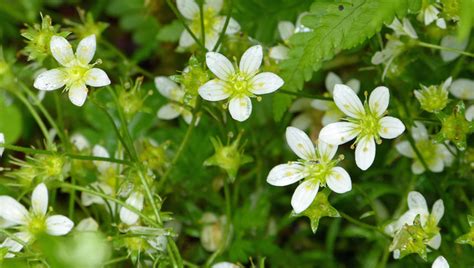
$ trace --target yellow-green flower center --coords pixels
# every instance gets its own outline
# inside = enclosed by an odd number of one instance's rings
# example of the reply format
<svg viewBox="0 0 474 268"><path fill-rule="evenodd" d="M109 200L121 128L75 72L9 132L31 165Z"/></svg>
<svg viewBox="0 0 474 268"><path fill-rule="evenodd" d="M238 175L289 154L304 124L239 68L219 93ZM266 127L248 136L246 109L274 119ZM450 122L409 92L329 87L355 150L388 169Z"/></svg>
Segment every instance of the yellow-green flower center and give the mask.
<svg viewBox="0 0 474 268"><path fill-rule="evenodd" d="M34 234L32 235L37 235L45 232L46 228L46 220L44 215L33 215L30 220L27 227L29 233Z"/></svg>
<svg viewBox="0 0 474 268"><path fill-rule="evenodd" d="M226 85L226 89L232 96L241 97L246 96L250 96L254 95L250 92L252 85L249 76L240 72L239 72L232 74L229 78Z"/></svg>
<svg viewBox="0 0 474 268"><path fill-rule="evenodd" d="M208 8L203 10L203 20L204 32L207 37L217 31L215 29L216 24L218 21L218 17L216 12L211 8ZM192 21L190 25L190 28L194 34L196 34L198 38L200 38L202 28L200 15L198 12L198 14Z"/></svg>
<svg viewBox="0 0 474 268"><path fill-rule="evenodd" d="M65 68L65 70L67 75L68 83L66 84L71 85L77 83L84 83L86 79L86 75L90 68L87 66L83 66L77 63L73 65L73 66Z"/></svg>

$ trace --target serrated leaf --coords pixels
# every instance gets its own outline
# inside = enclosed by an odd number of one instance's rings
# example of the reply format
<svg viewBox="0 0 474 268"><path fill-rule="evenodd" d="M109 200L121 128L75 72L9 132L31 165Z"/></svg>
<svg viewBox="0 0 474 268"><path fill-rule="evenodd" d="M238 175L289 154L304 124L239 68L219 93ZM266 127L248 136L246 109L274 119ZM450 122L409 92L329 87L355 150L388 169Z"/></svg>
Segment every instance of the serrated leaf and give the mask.
<svg viewBox="0 0 474 268"><path fill-rule="evenodd" d="M294 34L290 40L291 47L288 59L281 63L282 72L282 76L285 82L284 88L293 91L301 90L305 81L311 79L313 72L320 69L323 62L330 59L341 50L349 49L355 47L374 35L380 30L384 23L391 23L396 14L401 15L405 14L411 6L408 0L395 1L391 0L355 0L351 1L341 2L316 1L312 6L308 15L305 16L302 21L303 25L312 29L310 32L302 32ZM284 102L274 105L275 117L277 120L281 119L285 109L290 105L283 107Z"/></svg>

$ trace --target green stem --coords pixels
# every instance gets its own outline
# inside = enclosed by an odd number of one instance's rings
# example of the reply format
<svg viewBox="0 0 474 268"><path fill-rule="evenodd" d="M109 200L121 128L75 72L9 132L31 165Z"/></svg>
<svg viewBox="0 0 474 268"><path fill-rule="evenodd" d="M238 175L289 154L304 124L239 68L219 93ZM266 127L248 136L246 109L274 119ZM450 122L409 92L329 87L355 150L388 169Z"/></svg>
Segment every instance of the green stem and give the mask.
<svg viewBox="0 0 474 268"><path fill-rule="evenodd" d="M204 17L204 1L199 1L199 11L200 15L201 31L201 35L202 43L205 44L206 44L205 39L206 39L205 34Z"/></svg>
<svg viewBox="0 0 474 268"><path fill-rule="evenodd" d="M417 41L415 44L419 46L424 47L440 50L443 50L458 53L465 56L472 57L474 58L474 54L473 53L465 52L465 51L447 47L445 47L433 44L427 43L421 41Z"/></svg>
<svg viewBox="0 0 474 268"><path fill-rule="evenodd" d="M185 19L177 9L174 5L171 0L165 0L172 11L177 17L180 21L184 27L187 32L188 30L188 32L197 44L205 51L207 51L207 50L204 44L202 43L201 42L191 30L187 24Z"/></svg>
<svg viewBox="0 0 474 268"><path fill-rule="evenodd" d="M314 99L327 100L331 101L334 100L330 97L326 97L321 95L317 95L309 94L302 92L297 92L286 90L281 89L276 92L279 93L296 96L301 97L310 98Z"/></svg>
<svg viewBox="0 0 474 268"><path fill-rule="evenodd" d="M230 21L232 11L233 7L233 0L229 0L229 9L224 25L219 37L219 38L212 50L213 51L217 51L217 50L222 42L226 32L228 25Z"/></svg>
<svg viewBox="0 0 474 268"><path fill-rule="evenodd" d="M371 225L368 224L358 220L347 214L343 212L339 211L340 216L350 222L363 228L376 231L384 235L385 236L389 236L382 231L382 230L375 226Z"/></svg>

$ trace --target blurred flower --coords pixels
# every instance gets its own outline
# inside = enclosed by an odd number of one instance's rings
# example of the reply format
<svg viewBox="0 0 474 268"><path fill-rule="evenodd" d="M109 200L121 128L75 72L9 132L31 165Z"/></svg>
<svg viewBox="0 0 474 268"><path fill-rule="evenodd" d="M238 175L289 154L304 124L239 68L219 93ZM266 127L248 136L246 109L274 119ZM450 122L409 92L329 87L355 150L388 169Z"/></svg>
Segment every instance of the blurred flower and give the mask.
<svg viewBox="0 0 474 268"><path fill-rule="evenodd" d="M425 4L425 5L422 9L418 15L418 20L423 21L426 27L432 23L435 22L438 27L442 29L446 29L446 22L444 18L440 18L439 15L440 12L438 8L439 8L439 0L436 0L436 3L432 4Z"/></svg>
<svg viewBox="0 0 474 268"><path fill-rule="evenodd" d="M212 51L217 43L220 35L225 25L226 17L219 15L223 5L223 0L203 0L204 3L202 8L205 39L205 47L210 51ZM197 38L201 38L202 32L200 12L200 6L193 0L177 0L177 7L182 16L191 22L188 25L190 29ZM186 30L184 30L181 35L179 42L179 46L184 47L189 47L196 43L191 34ZM240 31L240 26L237 21L232 18L230 18L225 34L229 35L234 34Z"/></svg>
<svg viewBox="0 0 474 268"><path fill-rule="evenodd" d="M447 145L436 143L429 139L427 130L421 122L415 122L415 124L412 128L412 135L415 142L415 146L422 156L430 171L435 173L442 172L445 166L450 166L454 160L453 156L446 147ZM414 174L420 174L424 172L425 168L411 145L408 141L402 141L396 145L396 148L399 153L407 157L414 159L411 169Z"/></svg>
<svg viewBox="0 0 474 268"><path fill-rule="evenodd" d="M457 238L455 242L461 244L468 244L474 247L474 216L468 215L467 218L470 229L469 232Z"/></svg>
<svg viewBox="0 0 474 268"><path fill-rule="evenodd" d="M139 211L143 210L144 197L142 193L135 191L127 198L126 203L126 204L131 206L135 208ZM132 225L136 223L139 219L139 215L135 213L124 207L123 206L120 210L120 218L122 222L128 225Z"/></svg>
<svg viewBox="0 0 474 268"><path fill-rule="evenodd" d="M459 99L470 100L474 100L474 80L466 79L464 78L460 78L455 80L451 83L449 89L450 93Z"/></svg>
<svg viewBox="0 0 474 268"><path fill-rule="evenodd" d="M237 265L229 262L221 262L217 263L211 266L211 268L237 268L241 267Z"/></svg>
<svg viewBox="0 0 474 268"><path fill-rule="evenodd" d="M341 167L336 166L341 159L332 160L336 153L337 149L337 145L330 145L320 140L316 149L309 137L302 131L293 127L288 127L286 131L286 137L288 144L294 153L299 157L298 161L291 162L275 166L269 173L267 179L268 183L275 186L284 186L292 184L300 180L304 179L303 183L299 184L294 193L291 200L291 204L296 214L300 213L307 209L316 197L319 187L328 187L333 191L337 193L344 193L350 191L352 187L350 175Z"/></svg>
<svg viewBox="0 0 474 268"><path fill-rule="evenodd" d="M288 58L289 46L288 48L289 43L289 39L296 33L301 32L307 32L312 30L302 25L301 21L303 17L308 13L304 12L297 17L296 25L289 21L280 21L278 24L278 31L281 39L284 43L270 48L269 53L269 57L277 61L283 60Z"/></svg>
<svg viewBox="0 0 474 268"><path fill-rule="evenodd" d="M39 235L46 233L53 236L59 236L68 234L75 224L68 218L61 215L47 216L48 204L48 191L45 185L41 182L33 191L31 199L31 211L28 212L26 208L16 200L9 196L0 196L0 216L6 220L13 223L20 231L13 234L21 243L11 238L6 238L0 246L2 248L8 248L10 253L5 256L7 258L15 257L13 253L20 252L24 245L22 244L29 244Z"/></svg>
<svg viewBox="0 0 474 268"><path fill-rule="evenodd" d="M448 268L450 267L449 264L446 259L442 256L438 256L435 260L432 265L432 268Z"/></svg>
<svg viewBox="0 0 474 268"><path fill-rule="evenodd" d="M395 35L400 36L405 35L413 39L417 39L418 37L412 25L409 20L410 19L404 18L403 19L403 24L396 18L395 17L393 21L390 25L386 26L390 28L394 31Z"/></svg>
<svg viewBox="0 0 474 268"><path fill-rule="evenodd" d="M223 241L224 237L224 227L226 224L227 220L226 216L222 215L223 216L218 217L214 214L209 212L205 212L200 220L203 226L200 234L201 244L205 250L212 252L218 250L222 243L227 243ZM228 234L227 238L231 237Z"/></svg>
<svg viewBox="0 0 474 268"><path fill-rule="evenodd" d="M72 26L69 29L76 37L81 39L91 35L95 35L99 40L102 33L110 24L103 22L97 22L95 21L91 12L86 12L82 9L78 8L77 10L81 21L81 23L77 23L68 19L65 19L65 24Z"/></svg>
<svg viewBox="0 0 474 268"><path fill-rule="evenodd" d="M337 146L348 142L356 138L355 144L356 144L355 154L356 164L360 169L365 170L371 166L375 158L376 150L375 143L379 144L382 142L381 138L388 139L393 139L404 133L405 127L399 119L389 116L385 116L389 101L390 94L388 88L382 86L374 89L370 95L369 100L362 103L359 98L352 89L345 85L337 84L334 90L334 100L337 106L342 112L348 116L347 122L340 122L332 123L324 127L319 134L319 138L323 141Z"/></svg>
<svg viewBox="0 0 474 268"><path fill-rule="evenodd" d="M311 104L312 107L318 110L325 111L324 115L322 119L322 125L325 126L331 123L338 122L343 116L344 118L344 113L341 111L339 109L333 101L319 100L313 100ZM333 97L334 87L338 84L343 84L341 78L336 74L332 72L329 72L326 77L325 81L325 85L328 92L324 95L328 97ZM344 84L350 88L357 94L360 88L360 81L356 79L351 79Z"/></svg>
<svg viewBox="0 0 474 268"><path fill-rule="evenodd" d="M3 133L0 133L0 144L4 144L5 142L5 138ZM4 151L4 147L1 147L0 145L0 157L2 156Z"/></svg>
<svg viewBox="0 0 474 268"><path fill-rule="evenodd" d="M270 72L266 72L258 73L262 61L263 51L261 45L256 45L246 50L241 59L239 68L236 70L230 61L224 55L214 52L208 52L206 55L206 63L208 67L214 74L217 78L210 81L203 85L199 89L199 93L202 98L209 101L217 101L224 100L229 98L229 111L233 119L241 122L248 119L252 111L252 105L250 97L274 92L282 86L285 82L277 75Z"/></svg>
<svg viewBox="0 0 474 268"><path fill-rule="evenodd" d="M465 113L465 117L467 121L472 122L474 118L474 105L472 105L466 109Z"/></svg>
<svg viewBox="0 0 474 268"><path fill-rule="evenodd" d="M432 85L428 87L421 85L421 90L415 90L414 93L415 96L420 103L422 109L431 113L436 113L440 111L445 108L448 102L448 89L451 85L452 79L451 77L447 78L442 85Z"/></svg>
<svg viewBox="0 0 474 268"><path fill-rule="evenodd" d="M83 219L79 222L75 228L75 230L83 232L93 232L98 231L99 227L98 223L92 218L90 217Z"/></svg>
<svg viewBox="0 0 474 268"><path fill-rule="evenodd" d="M442 38L440 45L443 47L445 47L462 51L464 51L467 47L469 40L468 38L467 38L463 40L459 40L457 36L451 35L447 35ZM455 59L460 56L460 54L456 52L445 50L441 50L440 52L442 60L445 62L449 62L454 60Z"/></svg>
<svg viewBox="0 0 474 268"><path fill-rule="evenodd" d="M306 98L301 98L296 100L295 100L289 110L290 113L300 113L294 117L290 124L290 125L299 129L304 130L308 129L313 123L318 125L319 121L312 117L314 111L311 105L312 99Z"/></svg>
<svg viewBox="0 0 474 268"><path fill-rule="evenodd" d="M382 50L375 53L371 59L371 63L375 65L385 64L384 70L382 76L382 80L384 79L393 63L396 57L397 57L404 51L405 47L404 43L397 39L390 39Z"/></svg>
<svg viewBox="0 0 474 268"><path fill-rule="evenodd" d="M35 80L34 87L40 90L50 91L58 89L65 86L65 90L69 92L69 98L74 105L79 106L83 105L87 97L88 90L86 86L99 87L109 85L110 81L107 75L102 69L96 68L91 68L98 63L89 64L95 54L96 48L96 40L95 35L91 35L81 40L74 56L71 46L67 40L63 37L55 35L51 38L50 47L52 55L63 67L52 69L41 73Z"/></svg>
<svg viewBox="0 0 474 268"><path fill-rule="evenodd" d="M165 120L171 120L181 115L186 122L186 123L190 124L192 120L193 115L191 109L195 108L196 102L196 97L193 97L192 100L186 102L185 99L186 92L183 88L173 81L167 77L160 76L155 78L155 85L161 95L173 101L163 106L159 109L157 114L158 118ZM196 120L196 126L199 122L199 120Z"/></svg>
<svg viewBox="0 0 474 268"><path fill-rule="evenodd" d="M470 134L474 132L474 123L469 121L472 111L472 109L468 111L466 109L463 101L459 101L449 112L449 114L444 111L440 112L436 114L441 123L441 129L434 139L439 143L447 141L451 141L459 150L464 151L467 147L467 138Z"/></svg>

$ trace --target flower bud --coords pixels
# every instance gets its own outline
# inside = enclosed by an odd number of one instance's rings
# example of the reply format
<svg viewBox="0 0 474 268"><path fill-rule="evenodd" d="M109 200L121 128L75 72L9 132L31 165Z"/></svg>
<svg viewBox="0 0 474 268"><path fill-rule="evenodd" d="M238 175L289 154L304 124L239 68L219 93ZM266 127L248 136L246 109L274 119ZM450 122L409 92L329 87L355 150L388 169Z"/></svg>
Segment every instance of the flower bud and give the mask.
<svg viewBox="0 0 474 268"><path fill-rule="evenodd" d="M420 103L422 109L431 113L437 113L444 109L448 102L448 93L447 89L451 83L451 77L445 81L443 85L433 85L428 87L421 85L422 89L420 90L414 90L414 94Z"/></svg>
<svg viewBox="0 0 474 268"><path fill-rule="evenodd" d="M82 39L86 37L91 35L95 35L99 39L102 33L109 25L108 23L100 22L95 22L91 12L87 13L83 9L78 9L79 16L82 23L77 23L72 21L68 19L65 20L65 24L72 26L67 30L70 30L77 38Z"/></svg>

